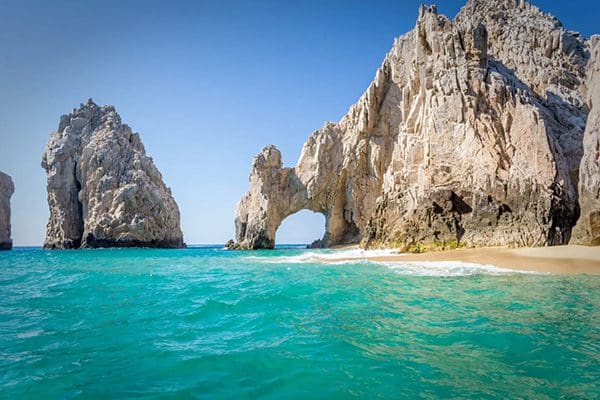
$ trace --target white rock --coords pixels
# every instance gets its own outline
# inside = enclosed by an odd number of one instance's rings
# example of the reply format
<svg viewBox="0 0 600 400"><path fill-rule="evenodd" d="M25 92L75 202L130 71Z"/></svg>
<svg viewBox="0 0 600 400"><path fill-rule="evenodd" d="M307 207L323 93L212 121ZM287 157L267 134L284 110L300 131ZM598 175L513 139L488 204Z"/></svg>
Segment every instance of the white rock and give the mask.
<svg viewBox="0 0 600 400"><path fill-rule="evenodd" d="M325 244L330 246L362 241L363 245L447 247L458 243L471 246L496 245L529 246L567 243L578 215L577 185L587 107L581 92L587 59L587 45L578 35L565 31L555 18L522 1L470 0L453 22L438 13L434 7L421 6L416 28L396 40L366 92L338 124L329 124L312 134L304 146L299 162L294 168L281 168L281 154L273 147L268 147L256 157L250 179L250 190L239 203L236 212L236 248L269 248L273 246L276 230L284 218L302 209L323 213L326 218Z"/></svg>
<svg viewBox="0 0 600 400"><path fill-rule="evenodd" d="M179 210L170 190L164 183L160 173L147 155L138 135L123 123L113 106L98 106L90 100L69 115L61 117L58 131L52 133L42 160L42 166L47 172L48 201L50 209L50 217L47 227L44 248L119 247L156 247L175 248L184 246Z"/></svg>
<svg viewBox="0 0 600 400"><path fill-rule="evenodd" d="M581 164L579 186L579 200L581 208L581 216L574 231L574 242L589 245L600 245L600 36L593 36L590 40L591 57L588 66L587 86L586 90L590 111L584 136L584 154Z"/></svg>

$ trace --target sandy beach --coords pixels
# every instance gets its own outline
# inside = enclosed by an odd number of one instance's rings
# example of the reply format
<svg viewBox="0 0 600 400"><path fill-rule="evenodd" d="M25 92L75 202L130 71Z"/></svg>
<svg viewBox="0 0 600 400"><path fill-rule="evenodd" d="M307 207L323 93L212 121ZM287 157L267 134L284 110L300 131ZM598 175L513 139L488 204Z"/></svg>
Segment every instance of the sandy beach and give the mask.
<svg viewBox="0 0 600 400"><path fill-rule="evenodd" d="M460 249L448 251L413 254L409 254L362 256L356 258L365 259L376 262L407 262L454 261L490 265L502 268L520 270L560 274L581 274L600 275L600 247L590 247L570 245L566 246L531 248L490 248ZM356 257L340 257L339 261L354 259Z"/></svg>

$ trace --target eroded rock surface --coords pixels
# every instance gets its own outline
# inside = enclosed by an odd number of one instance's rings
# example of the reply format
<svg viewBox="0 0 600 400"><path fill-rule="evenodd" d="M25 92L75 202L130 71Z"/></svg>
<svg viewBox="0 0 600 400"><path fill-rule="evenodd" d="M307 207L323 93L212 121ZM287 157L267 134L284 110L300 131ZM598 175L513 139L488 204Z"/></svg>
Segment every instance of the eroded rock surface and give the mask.
<svg viewBox="0 0 600 400"><path fill-rule="evenodd" d="M588 68L588 78L586 88L588 103L591 109L588 119L583 141L584 153L581 165L580 174L579 189L581 212L581 216L574 231L574 242L589 245L600 245L600 36L593 36L590 41L591 56Z"/></svg>
<svg viewBox="0 0 600 400"><path fill-rule="evenodd" d="M237 248L272 248L278 226L285 217L303 208L323 213L326 218L326 246L361 242L366 246L422 246L426 248L505 245L522 246L567 244L579 215L578 194L579 168L583 152L582 139L589 107L581 88L585 86L590 46L578 34L566 31L558 20L526 2L510 0L470 0L453 21L437 13L436 7L421 6L415 28L395 41L369 88L339 123L329 123L309 137L295 168L283 168L279 151L270 145L256 157L250 179L250 190L238 204L235 221Z"/></svg>
<svg viewBox="0 0 600 400"><path fill-rule="evenodd" d="M90 100L69 114L62 116L57 131L52 133L43 155L42 166L47 171L47 186L50 214L44 248L145 247L177 248L184 246L179 210L169 188L164 184L161 174L147 155L138 134L125 124L112 106L98 106Z"/></svg>
<svg viewBox="0 0 600 400"><path fill-rule="evenodd" d="M11 214L10 199L14 191L14 185L10 176L0 171L0 250L8 250L12 249L11 226Z"/></svg>

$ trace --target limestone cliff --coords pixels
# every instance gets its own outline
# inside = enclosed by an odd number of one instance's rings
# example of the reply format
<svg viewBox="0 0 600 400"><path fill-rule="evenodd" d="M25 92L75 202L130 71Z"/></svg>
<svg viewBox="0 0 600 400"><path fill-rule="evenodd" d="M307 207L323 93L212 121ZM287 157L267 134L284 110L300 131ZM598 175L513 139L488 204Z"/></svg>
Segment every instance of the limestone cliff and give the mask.
<svg viewBox="0 0 600 400"><path fill-rule="evenodd" d="M12 249L11 228L11 216L10 199L14 191L14 185L10 176L0 171L0 250L8 250Z"/></svg>
<svg viewBox="0 0 600 400"><path fill-rule="evenodd" d="M600 36L595 36L590 40L591 56L588 68L588 77L586 90L590 111L584 136L584 155L581 163L579 187L581 216L574 231L575 242L588 245L600 245Z"/></svg>
<svg viewBox="0 0 600 400"><path fill-rule="evenodd" d="M436 7L421 6L415 28L395 41L368 89L340 122L327 124L308 138L295 168L282 168L281 153L270 145L256 157L250 179L250 191L239 201L235 219L237 248L272 248L277 229L284 217L306 208L326 215L325 245L363 242L365 246L437 247L499 245L525 246L567 244L579 213L577 189L585 123L589 107L581 90L589 57L588 44L577 34L564 30L556 19L523 0L470 0L453 22L437 12Z"/></svg>
<svg viewBox="0 0 600 400"><path fill-rule="evenodd" d="M58 130L52 133L42 158L42 167L47 171L47 186L50 214L44 248L143 247L156 247L175 248L184 246L179 210L169 188L164 184L161 174L147 155L138 134L125 124L112 106L98 106L90 100L60 119Z"/></svg>

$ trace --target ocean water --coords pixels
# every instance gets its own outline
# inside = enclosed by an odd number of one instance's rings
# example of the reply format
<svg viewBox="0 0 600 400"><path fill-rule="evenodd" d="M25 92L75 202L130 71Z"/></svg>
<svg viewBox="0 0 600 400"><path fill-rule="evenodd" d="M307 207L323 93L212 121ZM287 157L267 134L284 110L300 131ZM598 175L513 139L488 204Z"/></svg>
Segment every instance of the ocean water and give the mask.
<svg viewBox="0 0 600 400"><path fill-rule="evenodd" d="M216 247L200 247L183 250L124 249L52 251L24 247L0 254L0 399L114 399L118 398L283 399L405 398L410 399L597 399L600 392L600 277L514 273L491 267L455 263L403 264L379 264L362 261L339 263L316 262L315 254L331 258L331 251L319 252L295 249L254 252L228 252Z"/></svg>

